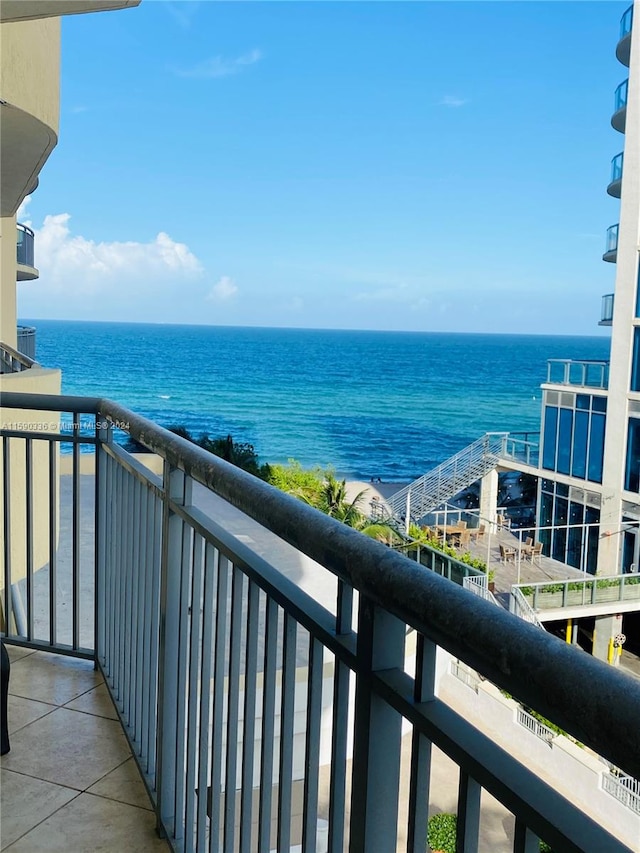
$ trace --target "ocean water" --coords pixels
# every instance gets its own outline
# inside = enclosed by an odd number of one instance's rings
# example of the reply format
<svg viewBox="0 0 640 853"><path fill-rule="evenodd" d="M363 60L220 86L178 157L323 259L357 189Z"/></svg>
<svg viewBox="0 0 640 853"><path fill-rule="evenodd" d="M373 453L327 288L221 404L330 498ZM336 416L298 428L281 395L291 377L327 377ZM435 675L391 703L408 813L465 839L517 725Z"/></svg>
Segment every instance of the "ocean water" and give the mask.
<svg viewBox="0 0 640 853"><path fill-rule="evenodd" d="M63 369L63 393L109 397L166 426L181 424L196 434L225 435L253 443L262 462L285 462L292 457L307 465L331 465L339 474L368 480L371 476L398 483L419 476L487 431L538 431L540 411L540 383L545 380L548 358L607 359L609 338L311 330L24 320L37 327L37 359L44 365Z"/></svg>

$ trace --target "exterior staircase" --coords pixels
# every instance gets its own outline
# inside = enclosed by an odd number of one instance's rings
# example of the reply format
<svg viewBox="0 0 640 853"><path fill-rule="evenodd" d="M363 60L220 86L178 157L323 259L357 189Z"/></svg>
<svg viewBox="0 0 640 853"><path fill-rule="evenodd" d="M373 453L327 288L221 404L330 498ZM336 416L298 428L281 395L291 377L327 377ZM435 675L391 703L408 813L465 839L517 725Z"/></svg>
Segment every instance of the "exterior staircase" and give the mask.
<svg viewBox="0 0 640 853"><path fill-rule="evenodd" d="M416 522L488 473L499 464L499 459L511 456L507 446L510 433L504 432L488 433L387 499L391 516L398 521L405 522L408 508L409 519Z"/></svg>

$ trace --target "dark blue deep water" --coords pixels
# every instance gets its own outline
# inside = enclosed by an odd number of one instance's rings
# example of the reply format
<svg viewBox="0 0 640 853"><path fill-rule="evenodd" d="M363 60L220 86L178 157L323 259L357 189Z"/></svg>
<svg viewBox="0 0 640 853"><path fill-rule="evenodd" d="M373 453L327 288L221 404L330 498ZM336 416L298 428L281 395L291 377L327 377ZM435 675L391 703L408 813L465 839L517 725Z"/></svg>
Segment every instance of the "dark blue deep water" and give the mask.
<svg viewBox="0 0 640 853"><path fill-rule="evenodd" d="M206 431L213 436L232 434L235 439L253 443L263 462L283 462L293 457L306 465L332 465L338 473L352 477L404 481L421 474L487 431L535 431L539 430L540 384L545 380L547 358L607 359L609 338L275 329L49 321L25 321L37 326L37 359L45 366L63 368L63 393L109 397L167 426L180 423L196 434Z"/></svg>

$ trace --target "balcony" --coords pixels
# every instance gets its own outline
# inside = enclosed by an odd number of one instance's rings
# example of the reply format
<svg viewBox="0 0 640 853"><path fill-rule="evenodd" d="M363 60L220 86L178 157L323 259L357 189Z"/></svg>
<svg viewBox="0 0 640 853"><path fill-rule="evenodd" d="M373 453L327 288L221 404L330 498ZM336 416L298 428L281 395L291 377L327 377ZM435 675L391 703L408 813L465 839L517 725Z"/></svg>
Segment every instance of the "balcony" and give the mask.
<svg viewBox="0 0 640 853"><path fill-rule="evenodd" d="M610 184L607 187L607 193L611 196L619 199L621 196L621 189L624 154L621 152L613 158L612 163Z"/></svg>
<svg viewBox="0 0 640 853"><path fill-rule="evenodd" d="M640 683L395 552L278 491L107 399L1 394L5 556L1 600L8 643L17 648L60 653L96 664L87 693L104 680L150 797L157 824L174 850L347 851L351 853L425 851L428 814L441 810L458 812L458 849L530 851L543 839L556 851L631 853L638 830L637 817L628 810L633 834L626 840L624 806L609 793L595 791L584 800L566 773L551 770L554 751L544 742L538 752L526 732L508 743L474 710L477 694L461 705L444 686L451 658L545 716L631 778L640 778L640 744L636 733ZM43 537L49 560L40 568L28 547L25 562L12 559L15 536L21 544ZM73 848L73 827L53 815L34 830L45 839L50 820L64 850ZM150 450L151 455L132 456L115 442L123 430ZM69 704L56 701L60 734L75 735ZM14 508L7 483L26 484L26 500ZM46 737L30 740L27 725L16 735L18 744L51 744ZM595 796L606 800L606 814L595 811ZM140 808L139 822L148 825L148 812ZM27 835L18 849L32 849Z"/></svg>
<svg viewBox="0 0 640 853"><path fill-rule="evenodd" d="M17 326L17 351L35 363L36 347L36 328L28 326Z"/></svg>
<svg viewBox="0 0 640 853"><path fill-rule="evenodd" d="M619 223L608 227L606 234L606 250L602 257L603 260L607 262L615 263L617 259L618 240L619 230Z"/></svg>
<svg viewBox="0 0 640 853"><path fill-rule="evenodd" d="M607 389L609 374L609 361L586 360L582 361L572 360L550 359L547 363L548 370L547 375L547 384Z"/></svg>
<svg viewBox="0 0 640 853"><path fill-rule="evenodd" d="M21 352L5 344L0 342L0 374L15 374L28 370L36 364L34 360L28 357Z"/></svg>
<svg viewBox="0 0 640 853"><path fill-rule="evenodd" d="M39 276L39 272L34 265L34 232L25 225L17 223L17 280L20 281L37 279Z"/></svg>
<svg viewBox="0 0 640 853"><path fill-rule="evenodd" d="M611 326L613 320L614 298L614 293L610 294L606 294L602 298L601 317L598 326Z"/></svg>
<svg viewBox="0 0 640 853"><path fill-rule="evenodd" d="M614 112L611 119L611 124L614 129L622 133L625 133L626 121L626 112L628 96L628 78L616 88L614 96Z"/></svg>
<svg viewBox="0 0 640 853"><path fill-rule="evenodd" d="M633 20L633 5L631 5L622 16L620 26L620 36L619 41L616 47L616 58L624 65L629 67L630 61L630 53L632 32Z"/></svg>
<svg viewBox="0 0 640 853"><path fill-rule="evenodd" d="M157 837L152 807L118 720L118 716L101 676L90 662L8 645L11 667L8 716L11 752L2 758L2 812L1 847L21 851L72 851L76 853L92 853L98 848L106 853L136 850L152 853L169 853L168 845Z"/></svg>

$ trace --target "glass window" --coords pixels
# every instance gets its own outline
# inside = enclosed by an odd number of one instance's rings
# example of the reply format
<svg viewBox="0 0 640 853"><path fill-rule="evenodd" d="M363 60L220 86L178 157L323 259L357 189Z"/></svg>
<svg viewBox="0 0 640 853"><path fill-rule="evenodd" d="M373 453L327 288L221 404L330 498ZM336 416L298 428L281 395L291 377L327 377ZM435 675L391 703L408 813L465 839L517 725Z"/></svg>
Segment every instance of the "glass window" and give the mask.
<svg viewBox="0 0 640 853"><path fill-rule="evenodd" d="M586 507L585 512L585 524L596 525L588 528L587 539L587 550L586 571L591 574L595 574L597 567L597 560L599 536L599 528L597 525L600 519L600 514L599 510L591 507Z"/></svg>
<svg viewBox="0 0 640 853"><path fill-rule="evenodd" d="M604 451L605 419L605 415L593 413L591 417L591 428L589 442L588 467L588 479L594 482L602 482L603 457Z"/></svg>
<svg viewBox="0 0 640 853"><path fill-rule="evenodd" d="M573 426L573 410L561 408L560 412L558 442L557 465L557 472L565 474L570 474L570 462Z"/></svg>
<svg viewBox="0 0 640 853"><path fill-rule="evenodd" d="M632 492L640 492L640 419L630 418L628 427L627 448L625 475L625 489Z"/></svg>
<svg viewBox="0 0 640 853"><path fill-rule="evenodd" d="M638 272L637 297L636 300L636 317L640 317L640 265L639 263Z"/></svg>
<svg viewBox="0 0 640 853"><path fill-rule="evenodd" d="M584 394L578 394L576 397L576 408L578 409L589 410L590 406L591 396Z"/></svg>
<svg viewBox="0 0 640 853"><path fill-rule="evenodd" d="M568 532L567 559L568 564L576 568L581 568L583 528L576 525L583 525L584 509L583 505L575 502L570 502L569 513L569 521L570 527Z"/></svg>
<svg viewBox="0 0 640 853"><path fill-rule="evenodd" d="M558 416L558 411L557 407L546 406L545 409L543 441L543 458L542 467L551 470L555 470L556 443L556 439Z"/></svg>
<svg viewBox="0 0 640 853"><path fill-rule="evenodd" d="M587 450L587 445L589 421L589 413L582 411L577 411L575 414L574 436L572 458L571 474L576 477L585 478L586 474Z"/></svg>
<svg viewBox="0 0 640 853"><path fill-rule="evenodd" d="M635 529L624 531L622 567L622 573L628 573L633 571L637 571L637 567L632 568L635 564L635 553L636 537L637 531Z"/></svg>
<svg viewBox="0 0 640 853"><path fill-rule="evenodd" d="M632 364L630 390L633 391L640 391L640 328L636 327L634 330L634 334L632 358Z"/></svg>
<svg viewBox="0 0 640 853"><path fill-rule="evenodd" d="M539 522L540 526L545 527L552 525L553 511L553 496L544 493L542 496L540 512L540 518Z"/></svg>
<svg viewBox="0 0 640 853"><path fill-rule="evenodd" d="M605 397L593 396L592 401L592 407L593 411L602 412L607 412L607 398Z"/></svg>

